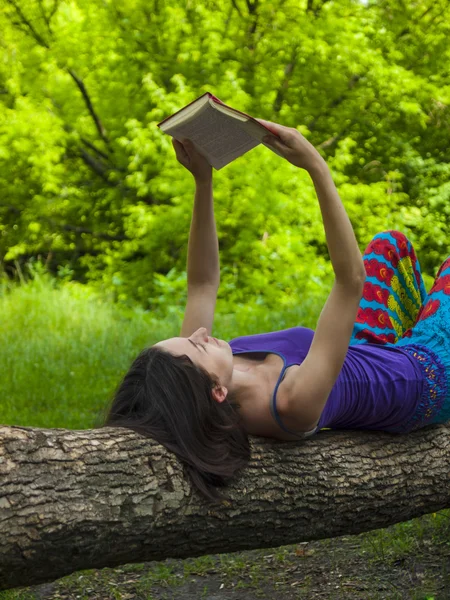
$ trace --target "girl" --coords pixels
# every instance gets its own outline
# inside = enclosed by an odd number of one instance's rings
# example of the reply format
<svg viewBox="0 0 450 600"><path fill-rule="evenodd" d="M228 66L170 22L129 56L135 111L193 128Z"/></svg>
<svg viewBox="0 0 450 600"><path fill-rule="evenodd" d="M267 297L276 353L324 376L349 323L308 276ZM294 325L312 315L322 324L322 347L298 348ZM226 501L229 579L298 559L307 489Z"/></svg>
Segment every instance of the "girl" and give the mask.
<svg viewBox="0 0 450 600"><path fill-rule="evenodd" d="M323 428L380 430L395 433L404 433L450 419L450 257L442 264L430 293L426 294L418 259L410 241L401 233L392 229L375 235L362 257L351 225L323 157L296 129L261 120L274 135L264 140L293 164L309 171L319 200L329 253L335 276L333 287L320 315L315 331L301 327L236 338L228 342L210 336L219 278L218 244L214 220L212 196L212 168L189 140L173 141L177 159L192 173L196 181L196 195L188 249L188 300L180 337L166 339L140 352L118 388L103 426L127 427L154 439L179 456L197 489L212 503L223 500L215 487L224 486L251 458L248 434L292 441L310 437Z"/></svg>

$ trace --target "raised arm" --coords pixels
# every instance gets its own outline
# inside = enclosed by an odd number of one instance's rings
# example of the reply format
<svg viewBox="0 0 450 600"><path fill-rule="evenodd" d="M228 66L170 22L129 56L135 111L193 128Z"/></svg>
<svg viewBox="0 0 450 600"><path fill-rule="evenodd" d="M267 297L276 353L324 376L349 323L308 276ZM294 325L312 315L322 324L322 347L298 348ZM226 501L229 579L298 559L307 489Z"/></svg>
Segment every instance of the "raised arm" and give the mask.
<svg viewBox="0 0 450 600"><path fill-rule="evenodd" d="M320 315L309 352L302 364L290 368L278 391L278 411L285 426L292 431L308 431L316 426L331 391L344 363L356 318L366 276L364 264L354 233L352 226L341 201L326 162L310 143L296 129L283 127L273 123L265 122L279 138L272 138L277 149L283 152L289 162L307 170L313 181L320 205L329 253L335 275L335 280L330 294Z"/></svg>
<svg viewBox="0 0 450 600"><path fill-rule="evenodd" d="M196 151L192 143L188 139L181 143L173 139L173 144L178 161L191 172L195 180L196 188L188 245L187 268L187 301L180 337L188 337L201 327L205 327L211 336L216 302L220 278L219 249L214 213L212 168L204 157Z"/></svg>

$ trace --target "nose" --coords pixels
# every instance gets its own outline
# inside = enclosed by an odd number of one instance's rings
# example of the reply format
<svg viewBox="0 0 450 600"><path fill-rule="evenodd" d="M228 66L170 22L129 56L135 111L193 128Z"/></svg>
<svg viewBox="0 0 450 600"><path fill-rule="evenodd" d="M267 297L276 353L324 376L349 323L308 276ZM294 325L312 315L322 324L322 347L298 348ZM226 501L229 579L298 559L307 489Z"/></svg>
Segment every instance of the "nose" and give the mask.
<svg viewBox="0 0 450 600"><path fill-rule="evenodd" d="M205 341L208 341L208 337L207 330L205 327L201 327L195 332L195 336Z"/></svg>

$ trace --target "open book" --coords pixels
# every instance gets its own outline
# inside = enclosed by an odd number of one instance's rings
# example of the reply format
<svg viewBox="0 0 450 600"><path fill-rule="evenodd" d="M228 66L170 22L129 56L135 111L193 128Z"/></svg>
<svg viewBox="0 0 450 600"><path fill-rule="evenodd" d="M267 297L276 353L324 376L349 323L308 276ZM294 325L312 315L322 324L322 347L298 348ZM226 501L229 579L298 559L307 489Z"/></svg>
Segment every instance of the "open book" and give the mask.
<svg viewBox="0 0 450 600"><path fill-rule="evenodd" d="M276 150L262 142L262 138L271 132L254 118L225 104L211 93L207 92L172 115L160 122L157 126L164 132L181 142L183 138L190 138L198 151L206 157L208 161L217 171L261 143L272 150L279 154Z"/></svg>

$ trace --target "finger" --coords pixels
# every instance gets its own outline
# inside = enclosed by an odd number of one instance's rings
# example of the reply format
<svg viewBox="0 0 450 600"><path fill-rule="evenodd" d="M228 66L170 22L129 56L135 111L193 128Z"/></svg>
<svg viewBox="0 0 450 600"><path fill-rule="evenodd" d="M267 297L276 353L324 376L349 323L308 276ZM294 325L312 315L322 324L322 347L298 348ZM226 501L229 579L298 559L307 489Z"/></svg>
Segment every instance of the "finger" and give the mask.
<svg viewBox="0 0 450 600"><path fill-rule="evenodd" d="M173 145L178 159L180 157L186 158L188 156L186 151L182 143L174 138L172 138Z"/></svg>
<svg viewBox="0 0 450 600"><path fill-rule="evenodd" d="M262 141L269 146L278 150L281 152L284 150L286 150L286 146L280 139L276 137L271 135L268 135L263 137Z"/></svg>
<svg viewBox="0 0 450 600"><path fill-rule="evenodd" d="M184 148L187 153L192 153L196 152L195 146L191 140L187 138L186 138L182 140L182 141Z"/></svg>
<svg viewBox="0 0 450 600"><path fill-rule="evenodd" d="M183 147L182 145L179 141L174 138L172 138L172 144L174 148L177 158L183 149Z"/></svg>
<svg viewBox="0 0 450 600"><path fill-rule="evenodd" d="M277 135L277 134L280 130L281 129L279 125L275 123L261 119L255 119L262 124L274 134Z"/></svg>

